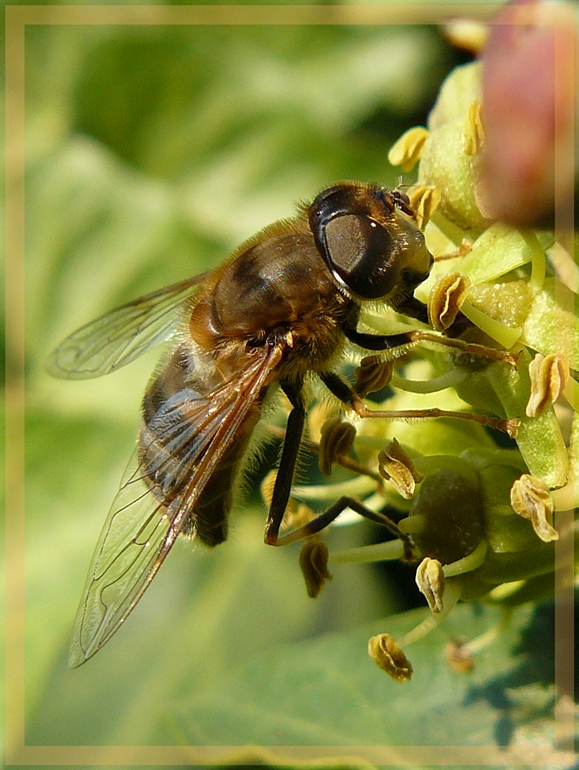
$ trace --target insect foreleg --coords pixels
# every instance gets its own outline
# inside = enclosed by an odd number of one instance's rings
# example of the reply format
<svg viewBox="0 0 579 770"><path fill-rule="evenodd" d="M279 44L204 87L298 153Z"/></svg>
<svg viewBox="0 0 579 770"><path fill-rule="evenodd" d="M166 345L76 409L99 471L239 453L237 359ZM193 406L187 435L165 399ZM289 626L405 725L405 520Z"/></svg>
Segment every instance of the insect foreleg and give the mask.
<svg viewBox="0 0 579 770"><path fill-rule="evenodd" d="M346 337L355 344L367 350L378 351L390 350L414 343L413 332L406 332L398 334L388 335L382 335L360 332L354 328L345 328L344 331Z"/></svg>
<svg viewBox="0 0 579 770"><path fill-rule="evenodd" d="M397 304L396 311L419 321L429 326L428 310L427 305L413 296L401 304Z"/></svg>
<svg viewBox="0 0 579 770"><path fill-rule="evenodd" d="M383 335L360 332L354 328L344 328L344 334L352 342L367 350L377 351L384 350L391 350L420 342L428 342L454 349L466 354L473 355L494 360L503 360L516 367L517 355L505 350L501 350L475 343L470 343L460 339L441 336L431 332L419 330L413 330L399 334Z"/></svg>

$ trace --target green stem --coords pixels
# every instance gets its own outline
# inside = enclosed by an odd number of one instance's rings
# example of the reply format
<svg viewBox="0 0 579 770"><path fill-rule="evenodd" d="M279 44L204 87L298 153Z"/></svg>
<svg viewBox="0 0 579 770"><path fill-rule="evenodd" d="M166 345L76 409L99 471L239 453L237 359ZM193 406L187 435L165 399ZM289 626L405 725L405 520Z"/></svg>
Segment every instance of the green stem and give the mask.
<svg viewBox="0 0 579 770"><path fill-rule="evenodd" d="M340 551L332 552L330 557L332 563L370 563L375 562L401 559L404 553L404 547L401 540L393 540L387 542L364 546L357 547Z"/></svg>
<svg viewBox="0 0 579 770"><path fill-rule="evenodd" d="M530 231L519 230L520 234L523 238L531 251L531 277L529 282L529 286L534 293L538 293L543 287L545 275L546 262L545 253L539 241L534 233Z"/></svg>
<svg viewBox="0 0 579 770"><path fill-rule="evenodd" d="M451 580L446 583L443 600L443 608L441 612L436 614L431 614L421 623L398 640L398 644L402 647L406 647L425 637L429 633L433 630L445 619L456 604L460 597L461 589L460 581L456 580Z"/></svg>
<svg viewBox="0 0 579 770"><path fill-rule="evenodd" d="M414 393L430 393L453 387L463 381L466 377L466 373L453 369L443 374L428 380L409 380L399 376L395 373L392 374L391 385L402 390Z"/></svg>
<svg viewBox="0 0 579 770"><path fill-rule="evenodd" d="M494 319L479 309L474 306L466 299L460 308L463 314L483 331L502 345L505 349L510 349L520 337L522 333L522 329L518 327L510 327Z"/></svg>
<svg viewBox="0 0 579 770"><path fill-rule="evenodd" d="M451 578L469 572L473 571L483 564L488 548L488 544L486 540L481 540L476 549L468 555L454 562L443 566L443 571L446 578Z"/></svg>

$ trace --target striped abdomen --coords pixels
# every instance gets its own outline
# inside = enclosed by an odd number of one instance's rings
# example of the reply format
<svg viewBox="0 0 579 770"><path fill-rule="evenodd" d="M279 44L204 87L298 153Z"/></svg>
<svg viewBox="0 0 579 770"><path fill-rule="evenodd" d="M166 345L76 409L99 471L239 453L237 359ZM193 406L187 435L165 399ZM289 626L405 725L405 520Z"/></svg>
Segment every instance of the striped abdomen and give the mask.
<svg viewBox="0 0 579 770"><path fill-rule="evenodd" d="M197 382L191 372L191 353L180 347L163 370L148 388L143 401L142 412L143 422L140 433L138 446L140 465L146 483L159 502L168 507L179 498L189 494L196 467L213 448L207 432L207 417L211 404L211 394ZM186 535L193 535L209 546L216 546L227 538L227 517L232 503L232 491L238 466L247 446L252 431L260 416L260 404L256 403L220 459L217 466L209 476L202 476L197 487L199 497L182 531Z"/></svg>

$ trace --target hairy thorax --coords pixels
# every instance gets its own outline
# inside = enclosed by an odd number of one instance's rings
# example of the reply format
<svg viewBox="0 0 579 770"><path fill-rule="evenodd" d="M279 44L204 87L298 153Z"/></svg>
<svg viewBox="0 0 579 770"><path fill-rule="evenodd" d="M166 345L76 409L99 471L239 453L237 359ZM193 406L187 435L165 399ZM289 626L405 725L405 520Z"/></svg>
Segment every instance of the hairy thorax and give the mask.
<svg viewBox="0 0 579 770"><path fill-rule="evenodd" d="M190 330L193 341L204 349L216 351L222 368L239 366L244 355L250 354L251 348L282 337L288 342L282 366L289 369L292 377L302 375L307 371L323 371L341 350L344 338L342 328L343 322L357 313L356 305L340 291L316 248L312 234L297 224L294 229L274 229L264 241L250 242L215 274L213 290L209 291L194 309L191 317Z"/></svg>

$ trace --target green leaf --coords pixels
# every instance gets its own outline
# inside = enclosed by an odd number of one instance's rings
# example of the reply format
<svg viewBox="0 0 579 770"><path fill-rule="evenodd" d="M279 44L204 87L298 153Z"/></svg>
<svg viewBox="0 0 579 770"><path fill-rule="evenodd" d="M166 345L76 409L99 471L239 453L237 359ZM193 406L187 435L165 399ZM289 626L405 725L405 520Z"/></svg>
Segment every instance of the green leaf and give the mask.
<svg viewBox="0 0 579 770"><path fill-rule="evenodd" d="M532 618L529 606L517 610L494 644L477 656L472 674L456 673L445 658L445 643L462 635L473 638L501 620L499 610L462 605L453 612L445 624L426 638L405 650L416 672L410 682L399 684L380 671L366 654L369 635L386 630L398 638L426 614L420 610L341 635L327 635L314 640L272 649L239 666L233 657L227 683L190 695L174 713L185 741L196 745L253 744L268 746L375 746L458 746L495 745L504 739L502 722L507 718L512 736L526 731L525 722L516 704L524 698L532 709L542 712L549 699L548 691L534 685L532 676L525 687L517 678L530 664L523 659L513 660L513 649L518 635ZM552 737L548 724L541 727L542 737ZM530 653L541 655L535 647ZM507 685L515 688L507 693Z"/></svg>

